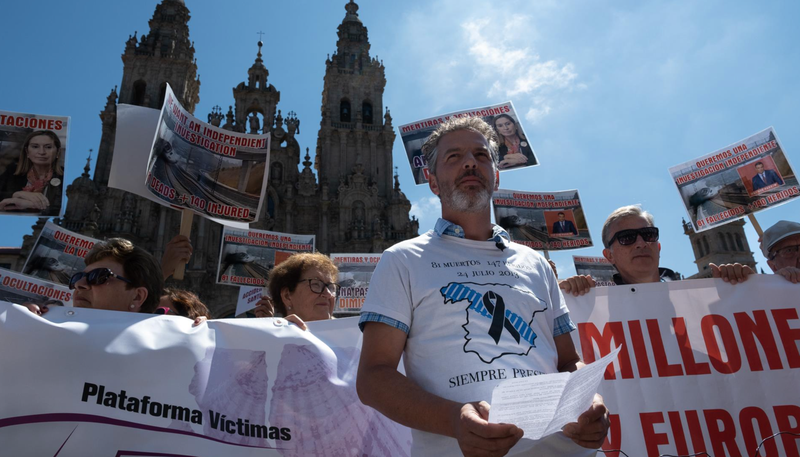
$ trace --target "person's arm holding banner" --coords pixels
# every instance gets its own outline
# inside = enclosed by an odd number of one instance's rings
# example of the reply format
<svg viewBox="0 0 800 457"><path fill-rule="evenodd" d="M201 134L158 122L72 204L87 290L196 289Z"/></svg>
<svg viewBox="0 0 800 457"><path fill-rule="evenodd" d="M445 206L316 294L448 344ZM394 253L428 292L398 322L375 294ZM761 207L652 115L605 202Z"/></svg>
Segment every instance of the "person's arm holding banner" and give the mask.
<svg viewBox="0 0 800 457"><path fill-rule="evenodd" d="M522 437L523 431L511 424L493 424L488 422L490 405L484 401L462 404L436 396L424 390L397 370L407 337L406 332L382 323L370 322L364 326L362 349L357 378L357 391L362 402L374 408L392 420L412 428L455 438L464 456L493 455L505 455Z"/></svg>
<svg viewBox="0 0 800 457"><path fill-rule="evenodd" d="M738 263L717 265L711 262L709 265L712 271L712 278L719 278L733 285L746 281L749 275L757 273L749 266Z"/></svg>
<svg viewBox="0 0 800 457"><path fill-rule="evenodd" d="M591 275L576 275L558 282L559 288L566 294L571 294L576 297L584 295L589 292L592 288L596 286L596 282Z"/></svg>

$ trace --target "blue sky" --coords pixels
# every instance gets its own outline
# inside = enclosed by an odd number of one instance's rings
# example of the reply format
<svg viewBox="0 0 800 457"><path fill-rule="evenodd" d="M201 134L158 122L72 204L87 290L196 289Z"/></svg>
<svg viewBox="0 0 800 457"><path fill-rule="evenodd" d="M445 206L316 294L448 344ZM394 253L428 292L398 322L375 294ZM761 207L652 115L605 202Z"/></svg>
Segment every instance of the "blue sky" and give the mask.
<svg viewBox="0 0 800 457"><path fill-rule="evenodd" d="M390 108L395 126L442 113L513 100L542 166L500 174L502 188L539 192L578 188L596 243L606 215L621 205L639 203L654 214L662 235L662 264L689 276L697 271L689 242L680 224L685 211L667 169L720 148L773 125L793 165L800 168L800 94L799 1L547 1L409 0L401 2L361 0L359 14L368 29L372 52L385 62L387 82L383 103ZM3 7L4 24L0 31L4 63L0 78L1 110L72 116L66 181L71 183L82 171L89 148L97 149L101 135L100 113L110 90L121 81L123 44L132 32L146 33L157 0L118 2L86 0L79 2L10 2ZM264 62L270 72L269 80L281 93L280 110L296 112L302 121L299 145L315 149L326 55L335 51L336 28L344 16L344 0L320 0L211 2L186 0L191 13L190 34L195 43L201 86L196 115L204 119L214 105L232 105L232 88L243 80L256 55L257 31L265 31ZM393 148L401 185L426 231L436 220L440 207L426 186L415 186L399 138ZM35 220L25 217L1 217L0 245L19 246ZM757 215L764 229L780 219L799 220L800 203L793 202ZM571 255L601 255L601 247L551 253L562 274L574 272ZM769 270L757 248L756 233L748 223L746 231L759 267Z"/></svg>

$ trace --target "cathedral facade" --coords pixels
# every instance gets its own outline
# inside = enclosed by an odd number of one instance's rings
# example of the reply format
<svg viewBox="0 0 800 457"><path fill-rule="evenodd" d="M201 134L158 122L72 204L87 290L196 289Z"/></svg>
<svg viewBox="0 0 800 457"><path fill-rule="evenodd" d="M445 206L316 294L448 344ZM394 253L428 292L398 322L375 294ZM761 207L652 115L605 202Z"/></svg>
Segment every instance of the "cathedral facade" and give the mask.
<svg viewBox="0 0 800 457"><path fill-rule="evenodd" d="M386 81L383 63L370 56L367 29L358 17L358 5L352 1L345 5L346 14L337 31L336 52L326 60L320 124L313 164L308 147L303 152L296 139L301 125L295 113L279 110L280 93L268 80L269 73L262 60L260 41L254 64L247 70L247 79L233 88L233 101L226 113L217 105L208 116L208 122L228 130L251 133L272 132L267 198L260 218L251 228L290 233L316 235L316 249L321 252L380 252L395 243L418 235L418 220L409 217L411 203L401 191L396 173L392 172L392 148L395 138L391 116L382 103ZM161 109L168 82L183 106L192 113L199 102L200 83L194 45L189 38L189 11L183 0L163 0L156 8L146 35L129 37L122 55L123 75L119 90L112 90L101 113L102 134L93 178L88 161L84 173L67 188L68 203L64 217L56 222L67 229L100 239L125 237L160 258L168 241L180 231L180 213L128 192L108 187L116 128L116 105L122 103ZM213 317L232 317L236 306L238 287L215 285L215 276L223 226L202 217L195 217L192 230L193 257L187 265L184 280L167 284L196 292L211 309ZM20 257L26 258L44 221L24 241Z"/></svg>

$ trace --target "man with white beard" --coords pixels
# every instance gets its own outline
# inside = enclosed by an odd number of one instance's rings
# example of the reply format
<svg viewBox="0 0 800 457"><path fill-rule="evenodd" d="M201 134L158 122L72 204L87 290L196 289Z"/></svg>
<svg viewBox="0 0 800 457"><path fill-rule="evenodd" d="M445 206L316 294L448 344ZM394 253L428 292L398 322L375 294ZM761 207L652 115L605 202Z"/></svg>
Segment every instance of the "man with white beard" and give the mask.
<svg viewBox="0 0 800 457"><path fill-rule="evenodd" d="M524 433L514 425L488 422L492 390L499 380L578 369L583 365L568 334L575 329L561 295L555 274L543 257L531 249L509 241L506 231L491 223L490 198L499 185L497 141L493 128L477 117L448 119L430 136L422 148L430 170L429 187L441 200L442 214L433 231L386 249L373 275L360 320L364 336L357 385L361 401L413 430L412 456L499 456L521 452L520 448L513 449ZM595 449L601 447L608 430L608 411L598 394L589 409L575 422L564 427L563 434L582 447ZM402 355L405 365L405 376L396 370Z"/></svg>

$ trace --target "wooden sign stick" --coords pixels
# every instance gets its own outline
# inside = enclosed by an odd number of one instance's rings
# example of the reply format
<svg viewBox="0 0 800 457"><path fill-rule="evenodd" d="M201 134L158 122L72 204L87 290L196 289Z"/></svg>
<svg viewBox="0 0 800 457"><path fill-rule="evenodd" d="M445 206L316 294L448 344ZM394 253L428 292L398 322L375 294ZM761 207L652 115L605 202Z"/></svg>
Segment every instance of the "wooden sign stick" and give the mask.
<svg viewBox="0 0 800 457"><path fill-rule="evenodd" d="M763 235L763 231L760 225L753 214L752 213L747 215L749 219L756 231L759 236L759 241Z"/></svg>
<svg viewBox="0 0 800 457"><path fill-rule="evenodd" d="M194 212L188 209L182 209L181 221L180 234L190 238ZM185 271L186 264L179 264L176 268L173 274L173 278L177 280L183 280Z"/></svg>

